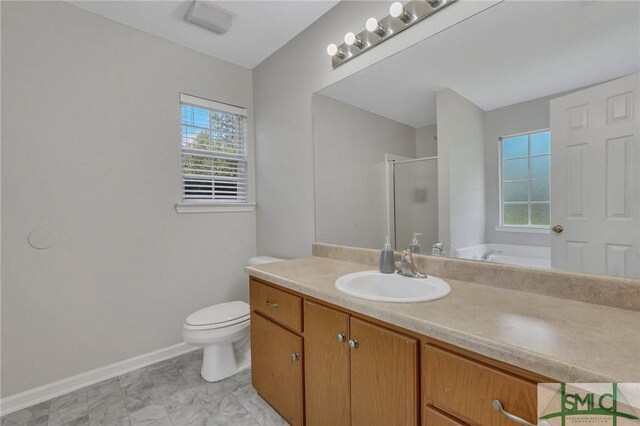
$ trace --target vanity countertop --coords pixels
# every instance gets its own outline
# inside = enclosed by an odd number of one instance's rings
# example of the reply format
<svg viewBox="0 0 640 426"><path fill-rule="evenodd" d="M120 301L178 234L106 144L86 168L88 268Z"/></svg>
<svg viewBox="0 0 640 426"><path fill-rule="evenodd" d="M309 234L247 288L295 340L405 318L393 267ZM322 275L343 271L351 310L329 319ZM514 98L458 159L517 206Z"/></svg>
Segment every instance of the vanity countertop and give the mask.
<svg viewBox="0 0 640 426"><path fill-rule="evenodd" d="M451 294L443 299L419 303L388 303L368 301L349 296L337 290L334 283L339 276L349 273L374 269L370 266L314 256L246 268L250 275L312 297L423 335L437 339L563 382L640 382L640 312L471 283L446 278L452 289Z"/></svg>

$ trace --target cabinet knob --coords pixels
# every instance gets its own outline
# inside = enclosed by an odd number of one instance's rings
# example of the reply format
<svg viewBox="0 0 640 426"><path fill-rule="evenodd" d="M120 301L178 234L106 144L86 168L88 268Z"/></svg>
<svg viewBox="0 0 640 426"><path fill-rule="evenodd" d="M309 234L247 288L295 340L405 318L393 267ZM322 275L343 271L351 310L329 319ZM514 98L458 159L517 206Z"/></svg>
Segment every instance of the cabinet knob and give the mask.
<svg viewBox="0 0 640 426"><path fill-rule="evenodd" d="M357 340L355 339L350 339L348 342L348 344L349 348L354 349L358 348L359 345Z"/></svg>
<svg viewBox="0 0 640 426"><path fill-rule="evenodd" d="M561 234L562 233L564 229L562 225L554 225L551 229L554 233L559 234Z"/></svg>
<svg viewBox="0 0 640 426"><path fill-rule="evenodd" d="M339 332L336 336L336 340L339 342L344 342L346 340L346 336L345 333Z"/></svg>
<svg viewBox="0 0 640 426"><path fill-rule="evenodd" d="M291 360L294 361L299 361L300 357L299 353L292 353L291 356Z"/></svg>
<svg viewBox="0 0 640 426"><path fill-rule="evenodd" d="M279 306L280 305L276 302L271 302L267 299L265 302L266 305L273 309L277 309Z"/></svg>

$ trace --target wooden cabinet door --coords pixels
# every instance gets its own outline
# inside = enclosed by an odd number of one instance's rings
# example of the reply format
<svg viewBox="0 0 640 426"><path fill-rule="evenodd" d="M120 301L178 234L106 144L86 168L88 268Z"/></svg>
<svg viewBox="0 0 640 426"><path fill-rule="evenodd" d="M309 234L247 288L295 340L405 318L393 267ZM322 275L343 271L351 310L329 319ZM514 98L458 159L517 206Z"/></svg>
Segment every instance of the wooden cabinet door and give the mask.
<svg viewBox="0 0 640 426"><path fill-rule="evenodd" d="M418 419L418 342L412 338L352 317L350 321L350 339L357 341L357 347L351 350L351 426L406 426L417 425Z"/></svg>
<svg viewBox="0 0 640 426"><path fill-rule="evenodd" d="M287 422L294 426L303 425L303 380L302 357L302 338L294 334L260 315L253 312L251 316L252 384L261 397L267 401ZM298 359L293 355L298 354Z"/></svg>
<svg viewBox="0 0 640 426"><path fill-rule="evenodd" d="M348 426L350 422L350 397L349 393L350 379L349 350L347 344L349 321L349 315L311 302L304 301L304 319L305 377L305 398L306 410L305 417L307 426ZM345 338L339 342L337 334L342 334Z"/></svg>

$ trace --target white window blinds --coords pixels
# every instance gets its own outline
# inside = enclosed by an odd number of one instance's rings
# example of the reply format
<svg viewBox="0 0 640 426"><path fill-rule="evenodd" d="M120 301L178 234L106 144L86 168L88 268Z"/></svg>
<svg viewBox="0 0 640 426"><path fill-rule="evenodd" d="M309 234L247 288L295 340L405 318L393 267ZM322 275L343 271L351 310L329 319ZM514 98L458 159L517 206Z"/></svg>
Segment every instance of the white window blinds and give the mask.
<svg viewBox="0 0 640 426"><path fill-rule="evenodd" d="M181 140L182 166L182 198L185 203L211 202L232 203L247 203L247 156L246 127L247 113L245 109L183 94L180 94L182 135Z"/></svg>

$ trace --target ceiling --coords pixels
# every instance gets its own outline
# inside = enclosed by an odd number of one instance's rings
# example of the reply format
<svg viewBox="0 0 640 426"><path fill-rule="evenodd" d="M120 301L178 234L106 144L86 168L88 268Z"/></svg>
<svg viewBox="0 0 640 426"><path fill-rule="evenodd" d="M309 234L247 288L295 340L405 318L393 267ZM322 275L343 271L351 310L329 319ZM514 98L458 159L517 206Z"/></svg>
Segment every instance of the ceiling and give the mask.
<svg viewBox="0 0 640 426"><path fill-rule="evenodd" d="M221 36L182 20L192 1L120 1L116 0L104 1L75 0L68 3L102 16L206 54L252 69L298 34L339 2L339 0L306 0L274 1L270 0L214 1L215 4L236 13L237 17L230 30Z"/></svg>
<svg viewBox="0 0 640 426"><path fill-rule="evenodd" d="M614 1L583 2L561 1L513 1L507 0L437 35L423 41L389 58L323 89L320 93L346 103L417 128L436 122L436 92L444 88L451 88L486 111L594 84L640 71L640 2Z"/></svg>

